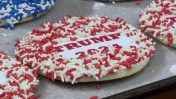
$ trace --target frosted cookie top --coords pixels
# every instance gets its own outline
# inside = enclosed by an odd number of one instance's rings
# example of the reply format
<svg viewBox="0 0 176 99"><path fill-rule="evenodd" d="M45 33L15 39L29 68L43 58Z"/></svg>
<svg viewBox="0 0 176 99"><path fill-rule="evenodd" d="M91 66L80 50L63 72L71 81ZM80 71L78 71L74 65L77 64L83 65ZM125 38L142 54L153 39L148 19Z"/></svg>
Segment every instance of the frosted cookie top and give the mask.
<svg viewBox="0 0 176 99"><path fill-rule="evenodd" d="M17 23L23 19L21 18L32 16L37 17L38 14L45 12L53 5L54 5L55 0L1 0L0 3L0 25L2 21L5 21L6 23L5 27L8 28L13 29L13 25L16 23Z"/></svg>
<svg viewBox="0 0 176 99"><path fill-rule="evenodd" d="M168 45L176 44L176 33L175 35L176 27L176 0L154 0L146 9L141 15L140 18L141 26L143 30L143 31L151 33L154 37L160 37L162 39L167 38L168 40Z"/></svg>
<svg viewBox="0 0 176 99"><path fill-rule="evenodd" d="M134 64L141 62L146 59L149 59L153 54L155 50L151 39L147 37L139 31L119 18L113 20L107 17L82 17L65 17L62 21L47 23L43 24L41 29L37 30L36 29L29 33L28 37L22 40L17 42L16 47L17 47L16 56L19 61L22 61L23 64L30 66L35 70L40 72L52 80L57 79L64 81L73 83L78 81L82 77L90 77L94 78L98 80L102 77L111 73L118 72L119 69L129 69L133 68Z"/></svg>
<svg viewBox="0 0 176 99"><path fill-rule="evenodd" d="M38 85L38 80L34 74L32 70L30 70L27 66L23 66L18 62L13 59L12 59L5 54L1 52L0 53L0 99L27 99L33 95L33 91L34 91L36 85Z"/></svg>

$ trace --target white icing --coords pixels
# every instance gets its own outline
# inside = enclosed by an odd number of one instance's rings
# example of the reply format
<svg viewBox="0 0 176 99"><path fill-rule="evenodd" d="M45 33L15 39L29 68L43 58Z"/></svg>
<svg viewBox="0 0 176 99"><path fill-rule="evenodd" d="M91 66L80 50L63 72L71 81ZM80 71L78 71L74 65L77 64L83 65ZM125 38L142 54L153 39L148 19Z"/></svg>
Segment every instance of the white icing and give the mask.
<svg viewBox="0 0 176 99"><path fill-rule="evenodd" d="M114 40L103 42L97 43L93 43L92 41L92 44L87 46L85 46L78 48L70 50L68 50L65 48L63 52L59 52L59 55L62 55L63 57L70 58L76 58L79 56L74 54L78 52L85 52L90 49L97 49L102 46L112 46L113 44L117 44L123 47L124 48L128 48L132 45L134 46L136 45L134 41L130 38L125 35L121 35L123 36L119 36L119 38ZM93 36L86 38L81 38L76 41L88 39L94 37L99 37L100 35L98 36ZM75 41L71 41L66 43L61 43L58 45L56 46L59 46L70 43L76 43ZM108 35L109 35L114 33L108 33Z"/></svg>
<svg viewBox="0 0 176 99"><path fill-rule="evenodd" d="M6 84L7 80L7 79L4 72L0 71L0 84Z"/></svg>

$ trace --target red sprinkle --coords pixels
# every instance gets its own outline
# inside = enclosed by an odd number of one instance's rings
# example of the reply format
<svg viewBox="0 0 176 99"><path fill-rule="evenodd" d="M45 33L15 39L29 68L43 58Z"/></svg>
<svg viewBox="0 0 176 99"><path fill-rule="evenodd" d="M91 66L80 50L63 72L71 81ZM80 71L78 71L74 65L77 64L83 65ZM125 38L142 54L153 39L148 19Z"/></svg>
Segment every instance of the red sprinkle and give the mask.
<svg viewBox="0 0 176 99"><path fill-rule="evenodd" d="M101 87L101 85L100 84L96 84L96 89L100 89Z"/></svg>
<svg viewBox="0 0 176 99"><path fill-rule="evenodd" d="M99 97L97 96L91 96L90 99L99 99Z"/></svg>
<svg viewBox="0 0 176 99"><path fill-rule="evenodd" d="M168 35L168 45L174 44L173 43L173 35L170 33L168 33L167 37Z"/></svg>
<svg viewBox="0 0 176 99"><path fill-rule="evenodd" d="M141 4L141 0L136 0L136 5L140 5Z"/></svg>

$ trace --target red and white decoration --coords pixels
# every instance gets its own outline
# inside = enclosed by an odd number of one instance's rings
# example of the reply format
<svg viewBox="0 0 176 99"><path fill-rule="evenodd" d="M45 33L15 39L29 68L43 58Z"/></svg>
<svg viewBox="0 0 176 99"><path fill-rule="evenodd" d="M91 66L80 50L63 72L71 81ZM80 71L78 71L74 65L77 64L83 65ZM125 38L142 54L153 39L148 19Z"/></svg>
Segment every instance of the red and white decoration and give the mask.
<svg viewBox="0 0 176 99"><path fill-rule="evenodd" d="M13 59L9 57L5 54L1 52L0 53L0 99L33 99L34 95L33 93L35 89L36 85L38 85L39 81L36 76L36 73L35 76L32 70L31 70L26 66L22 66L20 63Z"/></svg>
<svg viewBox="0 0 176 99"><path fill-rule="evenodd" d="M146 9L141 15L140 17L141 27L143 30L144 31L150 33L155 37L160 37L161 39L168 38L168 45L176 44L176 12L176 0L154 0Z"/></svg>
<svg viewBox="0 0 176 99"><path fill-rule="evenodd" d="M130 25L126 24L121 18L117 18L113 20L107 17L86 17L82 16L80 17L65 17L62 21L47 23L43 24L41 29L36 30L36 29L29 33L28 37L20 41L17 41L16 45L17 49L16 54L17 59L22 62L22 63L31 67L38 72L43 74L50 79L54 80L59 79L66 82L70 82L74 83L78 81L81 77L91 77L98 80L102 77L111 73L118 72L119 69L131 69L136 64L143 61L143 60L151 58L155 51L154 46L155 45L152 40Z"/></svg>

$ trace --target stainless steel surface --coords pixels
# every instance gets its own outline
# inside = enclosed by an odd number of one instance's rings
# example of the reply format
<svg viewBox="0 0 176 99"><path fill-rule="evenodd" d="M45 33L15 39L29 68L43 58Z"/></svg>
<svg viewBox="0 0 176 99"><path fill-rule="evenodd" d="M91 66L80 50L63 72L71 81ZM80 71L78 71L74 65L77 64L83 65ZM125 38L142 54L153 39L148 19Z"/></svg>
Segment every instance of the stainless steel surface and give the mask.
<svg viewBox="0 0 176 99"><path fill-rule="evenodd" d="M174 48L168 47L164 45L159 42L157 42L156 48L156 52L147 66L140 72L136 74L129 77L123 79L105 82L100 82L101 89L96 89L96 83L80 83L73 85L69 83L63 83L59 81L54 82L50 81L43 77L40 77L40 84L37 89L36 93L41 93L42 95L41 99L89 99L90 96L95 95L101 97L99 98L105 97L126 91L141 86L154 82L159 81L166 78L171 77L176 75L176 66L173 65L176 64L176 51ZM113 18L115 18L119 16L126 20L130 24L139 29L139 16L140 12L146 8L146 6L153 0L142 0L140 5L136 6L135 1L123 2L118 2L115 4L109 4L98 2L91 0L57 0L56 4L48 13L41 17L36 20L21 24L15 26L16 30L6 30L0 27L0 50L7 52L8 55L14 57L14 43L16 39L21 39L27 36L27 31L31 31L32 29L40 27L40 24L45 22L52 21L56 21L63 18L66 14L71 14L74 16L81 16L79 15L87 16L91 16L95 15L102 16L104 15ZM6 38L4 34L7 34Z"/></svg>

